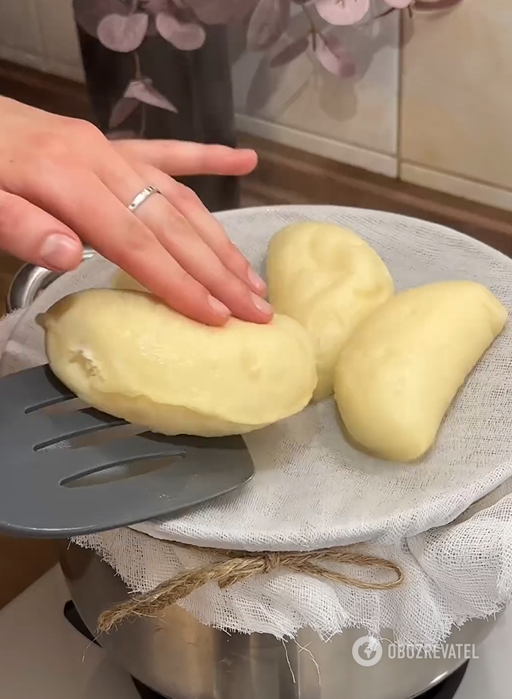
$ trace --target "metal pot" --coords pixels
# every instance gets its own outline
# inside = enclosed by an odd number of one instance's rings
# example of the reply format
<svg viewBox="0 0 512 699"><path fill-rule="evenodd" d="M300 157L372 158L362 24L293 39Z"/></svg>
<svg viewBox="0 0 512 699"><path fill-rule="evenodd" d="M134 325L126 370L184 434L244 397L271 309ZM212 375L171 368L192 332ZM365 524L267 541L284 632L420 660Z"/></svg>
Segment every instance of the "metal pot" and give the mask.
<svg viewBox="0 0 512 699"><path fill-rule="evenodd" d="M471 655L474 647L484 640L497 622L497 617L486 621L474 620L453 631L445 647L458 645L457 657L442 652L435 657L398 658L391 631L383 631L383 655L373 666L360 665L353 656L366 661L364 646L354 649L354 645L366 636L364 629L349 629L325 643L310 629L300 630L296 641L282 642L267 634L229 634L203 625L180 607L175 606L154 617L128 621L107 635L101 635L97 641L134 677L165 697L176 699L412 699L445 679L467 661L464 649ZM87 627L94 633L99 613L128 598L129 591L110 567L94 552L67 544L62 546L61 563L73 601ZM27 266L18 273L11 287L8 303L9 310L27 306L57 275L46 270ZM84 256L91 257L89 249Z"/></svg>
<svg viewBox="0 0 512 699"><path fill-rule="evenodd" d="M392 632L384 632L383 656L374 666L360 666L353 657L353 645L365 636L364 629L349 629L325 643L310 629L299 631L296 641L282 642L267 634L229 634L203 625L180 607L174 606L157 616L125 622L115 631L99 636L98 641L129 673L154 690L171 699L411 699L445 679L465 662L464 658L396 658L391 649ZM94 631L99 613L128 598L129 591L110 567L93 552L72 545L62 547L61 563L74 604L89 630ZM495 619L488 621L473 621L454 631L447 644L478 644L484 640L496 623ZM363 646L357 656L366 660Z"/></svg>

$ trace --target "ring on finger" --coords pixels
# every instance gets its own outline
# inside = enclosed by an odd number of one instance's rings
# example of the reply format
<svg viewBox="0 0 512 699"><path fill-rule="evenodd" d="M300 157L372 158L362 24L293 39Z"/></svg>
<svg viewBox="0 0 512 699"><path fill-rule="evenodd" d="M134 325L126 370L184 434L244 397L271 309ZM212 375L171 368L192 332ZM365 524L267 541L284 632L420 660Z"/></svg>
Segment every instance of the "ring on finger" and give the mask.
<svg viewBox="0 0 512 699"><path fill-rule="evenodd" d="M143 204L154 194L162 194L162 192L156 187L150 184L138 193L136 195L128 206L128 210L133 213Z"/></svg>

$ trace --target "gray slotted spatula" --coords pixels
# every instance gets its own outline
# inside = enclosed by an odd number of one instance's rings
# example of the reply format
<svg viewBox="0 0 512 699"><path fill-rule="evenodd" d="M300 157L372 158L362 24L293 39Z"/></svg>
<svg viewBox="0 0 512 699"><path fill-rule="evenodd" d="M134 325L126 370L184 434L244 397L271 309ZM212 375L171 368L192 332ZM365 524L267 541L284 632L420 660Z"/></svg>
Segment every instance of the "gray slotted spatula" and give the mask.
<svg viewBox="0 0 512 699"><path fill-rule="evenodd" d="M0 531L8 534L37 538L58 538L98 532L173 514L236 489L251 479L254 472L253 462L242 438L238 436L223 438L171 437L153 434L100 412L89 409L53 375L48 365L23 371L0 379Z"/></svg>

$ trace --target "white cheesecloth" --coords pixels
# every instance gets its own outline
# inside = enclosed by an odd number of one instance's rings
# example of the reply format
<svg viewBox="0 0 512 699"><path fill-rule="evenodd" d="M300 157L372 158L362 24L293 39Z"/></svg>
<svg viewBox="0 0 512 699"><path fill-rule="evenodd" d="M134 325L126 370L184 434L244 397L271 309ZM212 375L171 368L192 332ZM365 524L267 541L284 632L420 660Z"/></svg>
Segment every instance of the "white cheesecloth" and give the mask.
<svg viewBox="0 0 512 699"><path fill-rule="evenodd" d="M172 519L147 522L139 526L78 538L76 543L97 550L134 592L148 591L166 579L205 562L205 554L172 546L167 540L227 549L266 550L308 550L366 542L360 549L397 562L403 569L407 578L402 587L389 591L364 590L284 571L253 578L221 590L212 582L179 603L204 623L231 631L271 633L280 638L294 635L300 627L311 627L325 639L350 626L363 627L377 637L381 628L392 628L400 643L433 644L443 641L454 624L495 613L512 595L512 331L509 325L474 371L447 416L434 449L416 466L389 464L357 452L345 440L338 427L332 398L288 420L245 437L256 466L256 477L244 489ZM242 210L217 214L232 239L262 274L268 243L273 234L288 223L309 220L333 222L352 229L374 247L387 265L399 290L439 280L467 279L484 283L512 312L512 261L503 255L459 233L437 225L393 214L338 207L285 206ZM34 317L64 295L80 289L109 286L114 267L99 256L83 264L76 273L64 275L42 293L30 309L9 316L0 323L0 371L3 375L45 362L42 333ZM352 575L369 580L378 573L366 570L346 570Z"/></svg>

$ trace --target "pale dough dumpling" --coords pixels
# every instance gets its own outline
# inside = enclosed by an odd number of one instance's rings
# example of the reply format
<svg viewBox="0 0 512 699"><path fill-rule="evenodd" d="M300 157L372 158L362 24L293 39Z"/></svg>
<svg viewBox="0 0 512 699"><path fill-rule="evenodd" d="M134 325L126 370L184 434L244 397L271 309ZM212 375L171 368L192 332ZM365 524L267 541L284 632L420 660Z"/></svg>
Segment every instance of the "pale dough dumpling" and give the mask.
<svg viewBox="0 0 512 699"><path fill-rule="evenodd" d="M223 328L206 327L175 312L149 294L132 291L97 289L70 295L56 304L39 320L45 329L46 351L51 368L64 384L95 408L153 431L171 435L184 434L203 436L218 436L247 433L297 413L309 403L317 381L313 347L307 332L294 320L278 315L266 326L231 319Z"/></svg>
<svg viewBox="0 0 512 699"><path fill-rule="evenodd" d="M394 292L393 281L385 265L375 251L352 231L331 224L309 222L290 225L276 234L270 242L267 260L267 271L269 299L276 312L287 315L295 319L310 332L315 345L318 379L318 384L314 394L315 401L325 398L333 393L333 376L336 362L343 347L359 323L372 311L391 297Z"/></svg>
<svg viewBox="0 0 512 699"><path fill-rule="evenodd" d="M442 421L457 392L479 360L505 326L507 319L507 310L485 287L473 282L456 281L431 284L398 294L361 324L339 357L335 375L335 396L341 417L348 433L356 443L374 455L387 460L410 462L422 457L433 444Z"/></svg>

